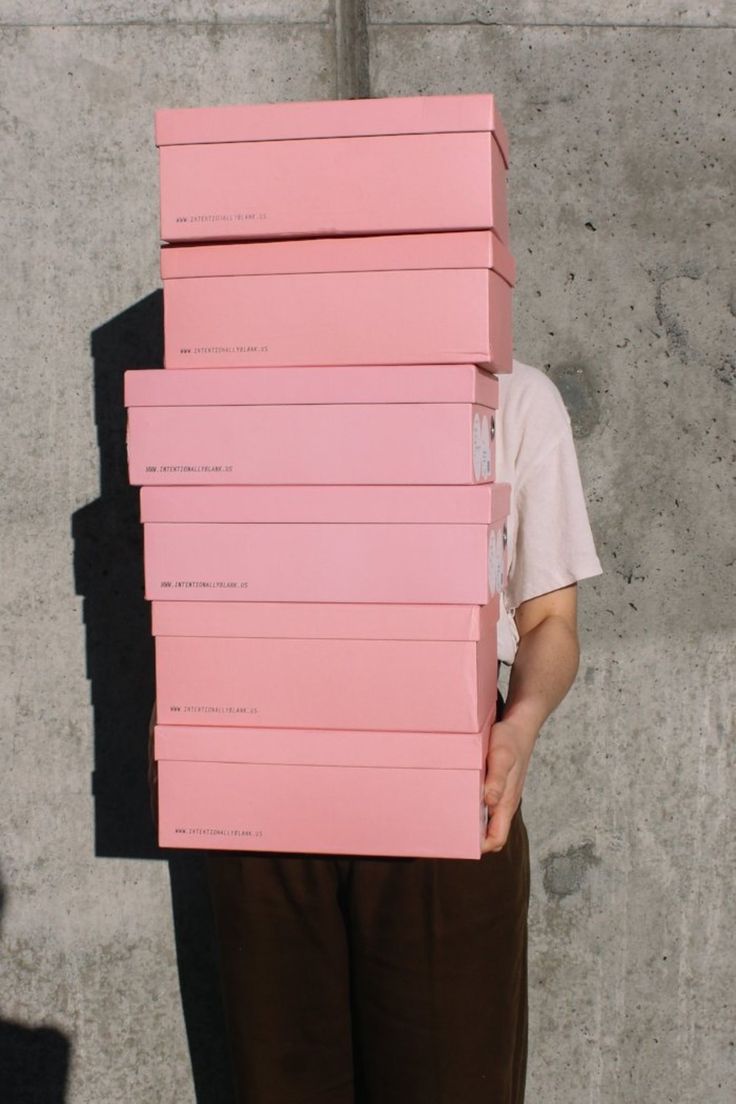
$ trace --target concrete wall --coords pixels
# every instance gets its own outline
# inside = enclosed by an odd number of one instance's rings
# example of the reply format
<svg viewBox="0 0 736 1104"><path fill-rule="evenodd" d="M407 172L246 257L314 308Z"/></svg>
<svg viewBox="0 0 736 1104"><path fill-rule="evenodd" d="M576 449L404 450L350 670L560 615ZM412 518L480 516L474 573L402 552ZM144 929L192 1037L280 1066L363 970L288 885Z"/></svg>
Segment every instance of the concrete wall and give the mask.
<svg viewBox="0 0 736 1104"><path fill-rule="evenodd" d="M512 135L512 238L520 272L516 301L516 355L545 368L559 385L570 408L605 576L580 585L583 661L577 686L543 731L524 801L534 856L531 965L532 1039L528 1100L542 1104L716 1104L733 1098L733 818L731 766L734 560L731 452L736 334L728 194L733 178L733 67L736 6L730 2L523 0L483 4L467 0L345 0L166 0L0 0L0 104L4 293L0 299L2 427L2 754L0 1084L20 1064L31 1070L24 1101L57 1101L65 1070L70 1104L217 1104L229 1102L206 903L196 855L166 863L156 857L146 812L143 744L153 680L134 497L125 484L121 374L124 367L160 362L161 301L157 289L157 167L151 116L157 105L494 90Z"/></svg>

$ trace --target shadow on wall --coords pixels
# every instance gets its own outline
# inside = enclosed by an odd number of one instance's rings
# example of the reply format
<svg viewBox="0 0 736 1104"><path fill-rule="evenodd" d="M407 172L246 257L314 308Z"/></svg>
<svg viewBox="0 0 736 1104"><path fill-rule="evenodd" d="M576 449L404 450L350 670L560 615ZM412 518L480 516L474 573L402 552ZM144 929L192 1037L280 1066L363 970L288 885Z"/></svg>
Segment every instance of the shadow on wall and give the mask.
<svg viewBox="0 0 736 1104"><path fill-rule="evenodd" d="M35 1028L5 1020L0 1015L0 1098L4 1104L64 1104L71 1049L69 1039L56 1028L45 1026ZM4 888L0 880L0 934L5 895Z"/></svg>
<svg viewBox="0 0 736 1104"><path fill-rule="evenodd" d="M95 415L100 455L100 497L73 514L75 591L84 597L87 667L93 705L95 769L92 781L95 813L95 850L98 858L161 859L168 861L180 988L198 1104L231 1104L233 1099L227 1060L224 1018L218 980L214 929L203 858L195 852L167 852L158 850L150 808L147 778L147 733L154 692L154 660L148 603L144 600L142 531L139 519L138 489L128 486L122 375L127 368L161 367L163 360L163 294L157 290L95 330L90 337L94 368Z"/></svg>

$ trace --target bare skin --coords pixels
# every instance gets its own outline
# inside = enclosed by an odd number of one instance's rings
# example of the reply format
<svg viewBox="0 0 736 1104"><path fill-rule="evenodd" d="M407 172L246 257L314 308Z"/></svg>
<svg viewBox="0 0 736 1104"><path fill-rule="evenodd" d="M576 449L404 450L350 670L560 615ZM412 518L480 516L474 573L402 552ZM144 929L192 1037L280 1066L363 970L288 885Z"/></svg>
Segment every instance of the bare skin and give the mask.
<svg viewBox="0 0 736 1104"><path fill-rule="evenodd" d="M520 638L517 652L512 668L503 719L492 727L485 782L485 799L490 818L482 852L500 851L506 843L512 818L519 805L530 759L541 727L568 692L576 677L580 656L577 628L577 585L573 584L523 602L516 611L515 618Z"/></svg>

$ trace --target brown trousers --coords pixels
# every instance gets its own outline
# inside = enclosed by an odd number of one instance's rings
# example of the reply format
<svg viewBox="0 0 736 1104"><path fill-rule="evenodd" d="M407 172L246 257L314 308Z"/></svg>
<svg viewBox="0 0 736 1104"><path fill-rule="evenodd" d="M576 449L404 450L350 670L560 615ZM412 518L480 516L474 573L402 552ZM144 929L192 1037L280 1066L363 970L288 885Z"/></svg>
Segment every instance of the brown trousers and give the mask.
<svg viewBox="0 0 736 1104"><path fill-rule="evenodd" d="M246 852L209 852L208 865L219 943L222 980L239 1104L523 1104L527 1049L527 917L529 893L529 858L527 833L519 807L505 848L476 860L377 858Z"/></svg>

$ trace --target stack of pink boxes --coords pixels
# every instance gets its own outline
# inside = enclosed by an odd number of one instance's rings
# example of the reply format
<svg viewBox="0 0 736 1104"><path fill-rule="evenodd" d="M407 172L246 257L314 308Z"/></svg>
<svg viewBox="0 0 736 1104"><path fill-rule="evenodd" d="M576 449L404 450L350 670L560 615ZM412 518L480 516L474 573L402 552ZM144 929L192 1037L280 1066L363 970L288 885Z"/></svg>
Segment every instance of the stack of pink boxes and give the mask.
<svg viewBox="0 0 736 1104"><path fill-rule="evenodd" d="M130 480L142 487L146 596L151 601L156 648L159 839L162 846L478 858L486 820L482 793L485 759L496 699L496 625L505 570L505 529L510 487L494 482L494 417L499 373L511 370L511 294L515 266L507 247L506 134L490 94L277 104L158 111L156 123L160 162L166 368L125 373Z"/></svg>

